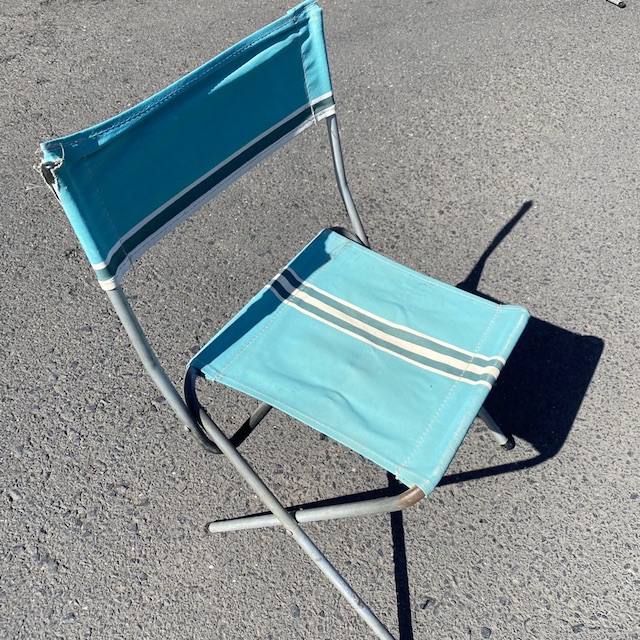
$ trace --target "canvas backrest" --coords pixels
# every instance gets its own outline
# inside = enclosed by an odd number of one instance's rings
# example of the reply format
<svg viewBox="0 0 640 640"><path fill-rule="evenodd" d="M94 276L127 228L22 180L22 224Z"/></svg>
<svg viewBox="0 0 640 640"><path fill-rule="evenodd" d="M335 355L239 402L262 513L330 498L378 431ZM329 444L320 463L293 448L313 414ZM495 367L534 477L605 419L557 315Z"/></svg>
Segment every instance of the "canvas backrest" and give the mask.
<svg viewBox="0 0 640 640"><path fill-rule="evenodd" d="M144 102L94 127L42 144L42 173L57 195L104 290L114 289L133 260L251 167L314 122L335 113L320 9L313 0L307 0L278 20L253 34Z"/></svg>

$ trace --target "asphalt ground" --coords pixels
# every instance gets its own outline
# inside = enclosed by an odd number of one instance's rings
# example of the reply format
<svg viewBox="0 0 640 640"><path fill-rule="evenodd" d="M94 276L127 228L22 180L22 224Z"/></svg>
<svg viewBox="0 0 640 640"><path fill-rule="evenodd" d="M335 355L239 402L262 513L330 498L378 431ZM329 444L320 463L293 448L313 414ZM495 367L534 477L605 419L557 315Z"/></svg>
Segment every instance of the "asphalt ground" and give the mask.
<svg viewBox="0 0 640 640"><path fill-rule="evenodd" d="M473 427L439 488L401 517L380 516L306 526L309 533L393 632L403 639L640 638L638 425L640 136L640 5L632 0L624 11L603 0L500 2L496 0L325 2L325 24L349 180L373 244L381 252L425 273L500 301L527 305L534 316L488 404L519 445L511 452L500 451L479 424ZM206 455L188 438L144 374L58 206L33 170L38 142L78 130L116 113L153 93L290 8L280 0L213 3L160 0L0 0L0 110L0 208L1 216L0 377L3 445L0 450L0 638L97 638L346 639L370 637L364 625L280 529L209 536L206 521L262 508L223 459ZM171 378L181 385L185 362L241 304L322 227L344 222L322 128L318 126L247 175L139 261L124 286ZM281 415L271 414L241 449L284 501L294 504L387 487L388 477L373 465ZM245 418L247 402L224 392L214 396L218 418Z"/></svg>

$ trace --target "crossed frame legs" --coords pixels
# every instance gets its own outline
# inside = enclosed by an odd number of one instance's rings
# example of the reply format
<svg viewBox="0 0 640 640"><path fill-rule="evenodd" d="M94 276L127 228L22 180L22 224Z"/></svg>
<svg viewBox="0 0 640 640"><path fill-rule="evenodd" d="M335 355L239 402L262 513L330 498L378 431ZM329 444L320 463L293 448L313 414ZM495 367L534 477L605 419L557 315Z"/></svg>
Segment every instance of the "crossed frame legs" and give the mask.
<svg viewBox="0 0 640 640"><path fill-rule="evenodd" d="M289 511L299 523L303 523L389 513L405 509L415 504L425 497L424 493L419 487L415 486L397 495L378 498L365 499L355 502L325 506L301 508ZM241 517L210 522L207 527L209 532L214 533L279 526L282 524L274 514L258 514ZM485 424L495 439L504 449L509 450L516 446L512 436L506 436L483 406L478 416Z"/></svg>
<svg viewBox="0 0 640 640"><path fill-rule="evenodd" d="M213 522L208 525L209 532L220 532L278 526L283 526L301 548L313 561L379 638L393 640L393 637L385 627L300 527L300 523L350 517L387 513L404 509L424 498L424 493L418 486L408 489L399 495L358 501L351 503L301 509L291 512L285 508L236 449L233 439L243 440L268 412L270 407L263 402L232 439L227 438L199 403L195 390L197 372L193 367L188 370L185 382L185 399L192 413L198 420L204 432L219 451L225 455L271 512L226 520ZM486 425L499 444L508 450L514 446L513 437L507 437L483 407L477 415Z"/></svg>
<svg viewBox="0 0 640 640"><path fill-rule="evenodd" d="M272 513L266 516L266 520L252 519L253 526L272 526L277 523L283 526L301 548L311 559L379 638L383 640L394 640L391 634L332 565L301 528L299 522L331 518L389 512L405 508L425 496L420 489L412 488L397 496L328 507L320 507L297 512L294 517L277 499L238 452L235 445L243 440L269 411L269 405L262 404L231 439L227 438L208 415L197 399L195 392L196 369L189 369L185 383L186 404L169 379L146 339L138 321L120 287L106 292L145 368L187 429L208 451L224 454ZM500 444L505 445L509 442L484 409L478 416L485 422ZM235 519L224 525L215 522L213 530L218 531L244 528Z"/></svg>
<svg viewBox="0 0 640 640"><path fill-rule="evenodd" d="M346 599L352 607L378 637L384 640L394 640L389 632L357 594L300 527L298 522L283 506L239 453L229 439L224 435L199 403L195 394L195 385L196 371L190 367L185 384L185 393L188 406L198 418L206 434L216 446L227 458L276 518L279 524L283 526L301 548Z"/></svg>
<svg viewBox="0 0 640 640"><path fill-rule="evenodd" d="M375 515L389 513L405 509L415 504L426 496L419 487L415 486L398 495L360 500L355 502L325 506L302 508L289 511L299 523L313 522L369 515ZM280 526L282 522L273 514L257 514L237 518L215 521L208 524L208 531L212 533ZM516 445L513 437L505 435L486 409L482 407L478 416L486 426L498 444L508 451Z"/></svg>

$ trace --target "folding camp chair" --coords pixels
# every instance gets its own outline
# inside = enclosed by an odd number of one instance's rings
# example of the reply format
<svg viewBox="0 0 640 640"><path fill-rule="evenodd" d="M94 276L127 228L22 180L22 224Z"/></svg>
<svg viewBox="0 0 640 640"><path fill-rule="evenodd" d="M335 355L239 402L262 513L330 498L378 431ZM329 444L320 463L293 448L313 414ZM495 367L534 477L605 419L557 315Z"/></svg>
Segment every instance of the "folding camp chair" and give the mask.
<svg viewBox="0 0 640 640"><path fill-rule="evenodd" d="M421 275L372 251L346 184L319 6L309 0L147 100L98 126L42 144L41 173L60 201L101 284L113 304L146 369L188 430L210 451L225 454L273 514L213 523L210 531L283 525L380 638L392 636L304 533L298 522L394 511L413 504L435 488L477 414L485 421L503 447L512 445L483 409L484 401L524 327L529 314L521 307L498 305ZM325 228L290 262L188 363L184 401L160 366L119 284L134 259L251 167L311 125L326 119L338 186L353 229ZM235 449L273 406L342 443L394 474L408 489L400 495L291 513L278 501ZM261 400L260 406L234 436L227 438L197 400L196 379L200 377L219 382Z"/></svg>

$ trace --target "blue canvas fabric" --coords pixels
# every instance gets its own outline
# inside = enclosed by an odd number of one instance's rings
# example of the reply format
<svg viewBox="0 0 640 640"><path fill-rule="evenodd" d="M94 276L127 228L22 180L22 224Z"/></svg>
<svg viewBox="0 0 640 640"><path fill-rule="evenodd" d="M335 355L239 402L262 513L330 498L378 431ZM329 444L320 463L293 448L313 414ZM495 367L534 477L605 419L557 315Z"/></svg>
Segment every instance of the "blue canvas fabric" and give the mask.
<svg viewBox="0 0 640 640"><path fill-rule="evenodd" d="M487 301L408 269L328 229L308 245L193 358L191 364L211 380L217 381L269 403L356 451L396 475L407 486L417 485L427 494L438 484L529 318L527 309Z"/></svg>
<svg viewBox="0 0 640 640"><path fill-rule="evenodd" d="M242 41L152 97L117 116L86 130L42 144L43 167L104 289L113 289L133 260L250 167L305 128L335 111L325 47L321 11L317 5L307 0L280 19Z"/></svg>
<svg viewBox="0 0 640 640"><path fill-rule="evenodd" d="M206 376L273 405L358 452L395 474L406 485L417 485L427 494L436 486L495 381L529 316L525 308L496 305L407 269L334 232L324 231L238 313L190 363ZM309 0L149 99L100 125L42 144L42 174L58 196L103 289L114 289L133 260L245 171L313 123L335 113L320 8Z"/></svg>

